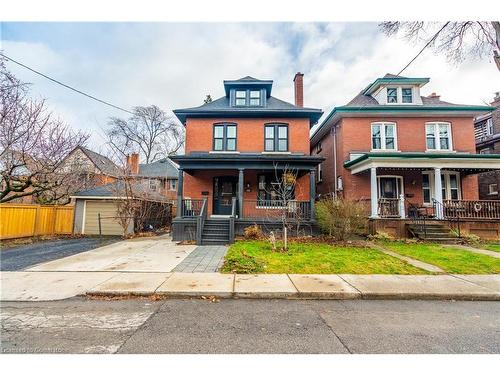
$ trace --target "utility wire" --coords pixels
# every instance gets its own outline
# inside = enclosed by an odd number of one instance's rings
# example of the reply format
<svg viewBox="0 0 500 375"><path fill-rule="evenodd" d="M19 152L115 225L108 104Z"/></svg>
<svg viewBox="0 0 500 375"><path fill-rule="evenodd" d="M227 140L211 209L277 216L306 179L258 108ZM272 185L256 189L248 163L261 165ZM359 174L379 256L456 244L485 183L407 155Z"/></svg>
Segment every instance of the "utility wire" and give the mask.
<svg viewBox="0 0 500 375"><path fill-rule="evenodd" d="M0 52L0 56L2 56L8 60L33 72L47 79L64 87L98 102L122 111L132 115L134 115L134 113L128 110L118 106L106 101L100 99L77 89L61 82L42 73L24 64L9 57L2 52Z"/></svg>

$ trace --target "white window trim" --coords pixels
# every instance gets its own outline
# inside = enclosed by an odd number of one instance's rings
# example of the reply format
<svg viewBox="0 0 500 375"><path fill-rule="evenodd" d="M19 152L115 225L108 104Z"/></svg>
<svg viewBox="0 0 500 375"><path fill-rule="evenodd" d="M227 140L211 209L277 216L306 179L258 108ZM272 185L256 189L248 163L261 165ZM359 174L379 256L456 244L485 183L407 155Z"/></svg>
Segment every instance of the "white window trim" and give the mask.
<svg viewBox="0 0 500 375"><path fill-rule="evenodd" d="M415 91L413 86L402 86L398 92L399 93L401 98L400 103L404 105L407 105L414 104L415 100ZM411 91L411 102L408 103L404 102L403 101L403 95L402 93L403 89L410 89ZM399 100L398 101L399 103Z"/></svg>
<svg viewBox="0 0 500 375"><path fill-rule="evenodd" d="M384 151L393 152L398 151L398 145L397 124L394 122L372 122L371 125L370 141L371 143L371 151ZM385 139L386 141L385 126L387 125L393 125L394 127L394 149L387 149ZM377 149L373 148L373 127L375 126L380 126L381 128L381 147L383 148Z"/></svg>
<svg viewBox="0 0 500 375"><path fill-rule="evenodd" d="M416 99L416 95L417 91L414 86L386 86L385 91L385 98L384 100L385 104L390 105L412 105L417 103ZM411 91L412 101L408 103L403 102L403 98L402 91L404 89L411 89ZM388 101L388 96L387 89L394 89L392 88L396 89L396 102L392 103Z"/></svg>
<svg viewBox="0 0 500 375"><path fill-rule="evenodd" d="M321 182L323 181L322 174L322 163L320 163L318 164L317 173L317 182Z"/></svg>
<svg viewBox="0 0 500 375"><path fill-rule="evenodd" d="M454 151L453 146L452 126L450 122L441 122L426 122L425 125L424 131L426 150L428 152L450 152ZM449 143L449 149L441 149L440 139L439 134L439 125L448 125ZM435 141L436 148L432 149L429 149L427 143L427 126L434 125L435 127L434 133Z"/></svg>
<svg viewBox="0 0 500 375"><path fill-rule="evenodd" d="M460 172L452 171L445 171L441 170L441 175L443 175L445 180L446 189L445 196L443 196L443 200L447 200L451 196L450 175L457 175L458 199L460 200L462 199L461 182L461 177ZM432 201L434 197L434 192L435 188L434 181L434 171L424 171L421 173L429 175L429 180L430 198L431 202L423 202L423 186L421 186L422 192L422 202L424 206L433 206Z"/></svg>
<svg viewBox="0 0 500 375"><path fill-rule="evenodd" d="M492 184L488 184L488 195L497 195L498 193L498 185L495 183L490 183ZM493 186L494 186L495 186L495 190L493 192L491 188Z"/></svg>
<svg viewBox="0 0 500 375"><path fill-rule="evenodd" d="M403 176L395 175L377 175L377 198L381 200L381 192L380 179L383 178L394 178L399 180L399 182L396 186L398 191L397 192L397 199L399 199L399 197L402 193L404 196L404 181ZM401 187L401 191L399 191L399 187Z"/></svg>
<svg viewBox="0 0 500 375"><path fill-rule="evenodd" d="M385 92L385 102L389 105L393 105L398 104L401 102L400 99L401 94L400 92L400 88L396 86L387 86ZM395 103L389 102L388 97L388 89L395 89L396 91L396 101Z"/></svg>

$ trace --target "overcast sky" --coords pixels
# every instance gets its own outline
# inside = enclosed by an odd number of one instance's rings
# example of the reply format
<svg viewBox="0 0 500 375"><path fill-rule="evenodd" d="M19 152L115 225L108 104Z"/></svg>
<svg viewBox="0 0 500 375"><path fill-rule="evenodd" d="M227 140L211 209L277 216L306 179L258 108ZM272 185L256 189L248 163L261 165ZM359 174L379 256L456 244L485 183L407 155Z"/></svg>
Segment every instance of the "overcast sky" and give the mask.
<svg viewBox="0 0 500 375"><path fill-rule="evenodd" d="M376 23L195 23L1 23L1 50L12 58L81 90L125 108L135 106L155 104L166 110L201 105L207 93L215 99L224 94L222 80L235 79L248 75L261 79L274 79L273 96L293 103L293 76L298 70L304 73L305 106L322 108L327 114L334 106L345 104L370 82L388 72L396 74L412 59L422 46L409 43L398 38L389 38L381 33ZM468 60L458 66L447 63L444 57L434 55L432 51L426 51L401 75L413 77L428 77L432 80L421 90L424 96L436 91L446 101L467 104L483 104L492 100L495 91L500 91L500 75L492 60L480 61ZM33 94L47 99L52 109L75 128L91 130L93 135L91 147L98 151L103 142L100 129L105 127L109 116L126 116L127 114L107 107L57 85L9 62L8 68L24 81L32 83Z"/></svg>

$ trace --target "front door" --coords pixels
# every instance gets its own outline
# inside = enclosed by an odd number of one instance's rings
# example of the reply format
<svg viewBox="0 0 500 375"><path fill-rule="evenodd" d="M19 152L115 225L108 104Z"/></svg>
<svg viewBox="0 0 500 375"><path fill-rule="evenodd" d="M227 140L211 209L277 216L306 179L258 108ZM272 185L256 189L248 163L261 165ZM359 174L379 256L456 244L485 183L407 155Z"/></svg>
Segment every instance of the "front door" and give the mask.
<svg viewBox="0 0 500 375"><path fill-rule="evenodd" d="M233 176L225 176L221 177L214 177L213 212L214 215L231 215L232 205L232 201L233 197L236 197L237 191L237 177Z"/></svg>
<svg viewBox="0 0 500 375"><path fill-rule="evenodd" d="M389 176L385 177L379 177L379 187L378 191L379 205L379 215L383 217L395 217L400 216L399 207L399 195L402 194L402 179L398 177Z"/></svg>

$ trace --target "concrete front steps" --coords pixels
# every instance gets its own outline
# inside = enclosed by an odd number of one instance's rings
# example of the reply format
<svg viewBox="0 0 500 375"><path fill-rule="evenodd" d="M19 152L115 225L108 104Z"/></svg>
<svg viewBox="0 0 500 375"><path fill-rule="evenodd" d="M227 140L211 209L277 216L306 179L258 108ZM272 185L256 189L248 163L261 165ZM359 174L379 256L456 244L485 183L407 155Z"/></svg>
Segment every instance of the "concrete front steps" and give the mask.
<svg viewBox="0 0 500 375"><path fill-rule="evenodd" d="M229 243L229 219L221 218L207 218L205 221L202 232L202 245L224 245Z"/></svg>
<svg viewBox="0 0 500 375"><path fill-rule="evenodd" d="M426 230L425 233L421 226L414 224L409 224L408 229L414 236L420 239L425 240L439 242L452 242L457 239L450 233L449 227L444 224L436 223L431 223L426 225Z"/></svg>

